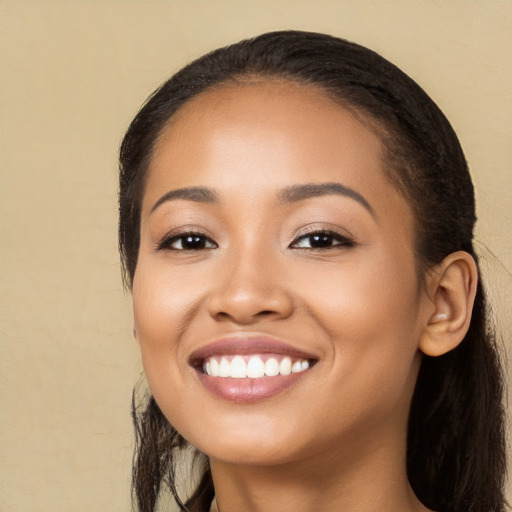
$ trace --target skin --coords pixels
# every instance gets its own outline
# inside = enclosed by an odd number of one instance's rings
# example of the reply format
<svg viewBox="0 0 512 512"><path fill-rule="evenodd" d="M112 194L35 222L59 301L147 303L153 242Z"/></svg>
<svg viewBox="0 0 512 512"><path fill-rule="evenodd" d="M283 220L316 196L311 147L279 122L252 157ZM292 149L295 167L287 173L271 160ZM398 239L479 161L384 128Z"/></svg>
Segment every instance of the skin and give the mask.
<svg viewBox="0 0 512 512"><path fill-rule="evenodd" d="M201 94L182 107L162 133L150 164L142 206L140 251L133 284L135 331L150 389L164 414L184 437L209 456L220 510L261 512L388 511L427 511L409 487L405 467L407 417L421 358L419 347L435 317L447 321L437 306L447 304L432 292L440 274L420 282L413 248L414 236L412 209L387 178L379 137L362 121L315 88L279 82L259 82L227 86ZM190 353L224 336L267 334L315 355L317 362L294 386L271 398L248 404L223 400L204 389L189 361ZM368 206L350 196L333 193L291 202L279 201L279 193L288 186L336 182L362 195ZM185 198L158 201L169 192L188 187L206 187L215 191L219 202L207 203ZM191 231L203 234L212 244L201 250L179 250L181 240L168 238ZM331 247L313 249L307 236L312 229L336 231L342 243L333 237Z"/></svg>

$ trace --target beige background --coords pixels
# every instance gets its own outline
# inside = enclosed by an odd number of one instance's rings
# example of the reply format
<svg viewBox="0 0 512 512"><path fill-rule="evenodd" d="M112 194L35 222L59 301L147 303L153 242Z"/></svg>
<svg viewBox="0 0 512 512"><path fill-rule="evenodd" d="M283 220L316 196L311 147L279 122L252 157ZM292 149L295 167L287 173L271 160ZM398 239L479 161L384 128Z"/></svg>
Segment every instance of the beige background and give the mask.
<svg viewBox="0 0 512 512"><path fill-rule="evenodd" d="M140 104L154 88L187 61L213 48L269 29L296 28L328 32L368 45L399 65L424 86L450 118L464 146L475 181L479 210L478 238L493 291L493 299L504 336L510 341L512 317L512 234L510 214L512 202L512 8L511 0L413 1L379 0L343 1L36 1L2 1L0 34L1 182L0 512L115 512L128 510L132 434L129 413L131 390L140 373L137 349L132 339L129 297L122 292L116 248L116 154L121 137Z"/></svg>

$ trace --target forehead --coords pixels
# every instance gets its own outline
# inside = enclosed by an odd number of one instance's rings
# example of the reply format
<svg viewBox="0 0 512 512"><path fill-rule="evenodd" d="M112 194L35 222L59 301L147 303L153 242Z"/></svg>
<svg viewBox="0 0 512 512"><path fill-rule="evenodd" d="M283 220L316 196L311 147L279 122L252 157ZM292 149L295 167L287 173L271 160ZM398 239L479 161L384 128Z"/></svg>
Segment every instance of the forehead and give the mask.
<svg viewBox="0 0 512 512"><path fill-rule="evenodd" d="M277 142L303 141L316 142L320 148L335 139L341 147L356 143L365 147L376 154L380 154L382 147L375 123L362 113L356 113L354 109L342 104L320 87L275 79L260 80L225 84L206 91L187 101L171 118L161 134L157 148L181 135L182 141L191 135L196 142L203 142L217 131L217 136L236 131L241 135L256 140L256 134L263 135L259 141L268 143L271 136L278 137ZM199 127L204 136L200 138Z"/></svg>
<svg viewBox="0 0 512 512"><path fill-rule="evenodd" d="M285 180L308 181L329 180L349 179L368 188L375 186L386 176L383 172L382 144L370 121L335 102L325 91L313 86L273 80L224 85L200 94L184 104L170 120L159 137L149 166L149 178L166 176L180 186L191 185L194 179L222 181L222 176L233 181L241 174L245 183L248 177L261 180L276 180L279 175Z"/></svg>

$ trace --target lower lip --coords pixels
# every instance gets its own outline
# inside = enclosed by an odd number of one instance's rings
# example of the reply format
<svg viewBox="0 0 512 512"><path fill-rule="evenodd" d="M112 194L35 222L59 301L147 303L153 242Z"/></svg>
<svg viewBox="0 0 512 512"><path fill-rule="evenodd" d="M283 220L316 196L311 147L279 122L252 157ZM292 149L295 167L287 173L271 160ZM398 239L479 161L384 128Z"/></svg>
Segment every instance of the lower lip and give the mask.
<svg viewBox="0 0 512 512"><path fill-rule="evenodd" d="M216 377L212 377L198 371L198 375L201 382L205 388L215 395L223 399L235 402L254 402L268 399L277 395L289 388L299 381L310 369L302 372L284 376L280 375L272 377L265 377L253 379L248 378L240 379Z"/></svg>

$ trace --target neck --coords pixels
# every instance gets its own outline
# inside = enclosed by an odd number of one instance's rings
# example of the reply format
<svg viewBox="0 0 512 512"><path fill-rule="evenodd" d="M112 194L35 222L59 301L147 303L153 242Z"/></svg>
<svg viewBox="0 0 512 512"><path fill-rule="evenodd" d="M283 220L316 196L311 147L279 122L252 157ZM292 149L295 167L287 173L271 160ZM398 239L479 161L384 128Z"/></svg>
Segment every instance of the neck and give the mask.
<svg viewBox="0 0 512 512"><path fill-rule="evenodd" d="M366 510L416 512L429 510L419 502L409 485L406 472L404 441L389 444L371 443L356 446L352 445L350 450L329 451L311 458L268 467L232 464L214 460L210 461L215 488L219 512L237 512L241 510L248 512L331 512L336 509L351 512Z"/></svg>

